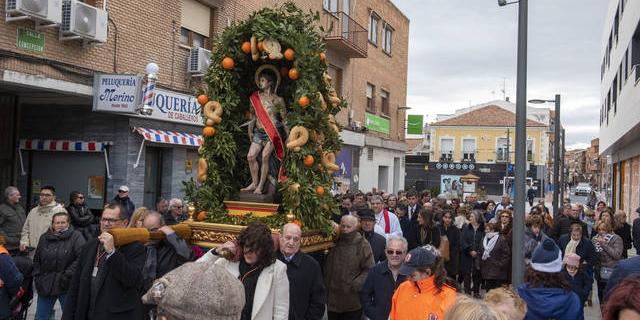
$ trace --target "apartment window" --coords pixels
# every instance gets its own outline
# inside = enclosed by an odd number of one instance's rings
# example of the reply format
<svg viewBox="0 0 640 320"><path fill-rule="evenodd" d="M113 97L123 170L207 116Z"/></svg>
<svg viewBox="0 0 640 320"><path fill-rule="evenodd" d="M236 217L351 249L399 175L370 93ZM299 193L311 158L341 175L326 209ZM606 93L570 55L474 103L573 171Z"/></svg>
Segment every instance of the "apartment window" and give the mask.
<svg viewBox="0 0 640 320"><path fill-rule="evenodd" d="M533 140L531 139L527 139L526 143L526 147L527 161L532 162L534 161L533 154Z"/></svg>
<svg viewBox="0 0 640 320"><path fill-rule="evenodd" d="M616 75L613 81L612 88L612 94L611 99L612 97L612 103L614 111L614 115L617 111L617 105L618 87L618 75Z"/></svg>
<svg viewBox="0 0 640 320"><path fill-rule="evenodd" d="M366 94L367 101L366 103L366 107L368 112L375 113L375 102L374 98L375 92L375 86L371 84L367 83Z"/></svg>
<svg viewBox="0 0 640 320"><path fill-rule="evenodd" d="M381 110L382 114L387 115L389 115L389 94L387 91L383 90L380 91L381 105Z"/></svg>
<svg viewBox="0 0 640 320"><path fill-rule="evenodd" d="M338 0L323 0L323 8L328 11L334 13L332 12L337 12L338 8Z"/></svg>
<svg viewBox="0 0 640 320"><path fill-rule="evenodd" d="M388 54L391 54L392 50L392 41L393 29L390 25L386 24L385 23L383 38L383 51Z"/></svg>
<svg viewBox="0 0 640 320"><path fill-rule="evenodd" d="M338 96L342 96L343 76L343 70L340 68L336 66L330 64L327 69L328 69L329 76L332 78L332 85L335 89Z"/></svg>
<svg viewBox="0 0 640 320"><path fill-rule="evenodd" d="M475 161L476 157L475 150L476 152L476 139L464 138L462 141L463 161L471 162Z"/></svg>
<svg viewBox="0 0 640 320"><path fill-rule="evenodd" d="M440 147L441 154L440 161L445 162L449 162L453 161L454 143L454 139L452 138L443 138L440 140L440 144L441 148Z"/></svg>
<svg viewBox="0 0 640 320"><path fill-rule="evenodd" d="M183 0L182 4L180 38L180 43L185 46L190 47L201 47L211 49L210 41L209 41L211 34L211 18L214 16L212 12L214 9L199 2L194 0Z"/></svg>
<svg viewBox="0 0 640 320"><path fill-rule="evenodd" d="M614 18L613 32L616 43L618 42L618 38L619 24L619 15L617 12Z"/></svg>
<svg viewBox="0 0 640 320"><path fill-rule="evenodd" d="M374 11L370 11L369 20L368 36L368 40L375 45L379 44L378 43L378 25L380 20L380 16L375 13Z"/></svg>
<svg viewBox="0 0 640 320"><path fill-rule="evenodd" d="M508 161L509 159L509 145L508 147L509 142L508 138L498 138L497 140L496 157L496 161Z"/></svg>
<svg viewBox="0 0 640 320"><path fill-rule="evenodd" d="M625 84L628 78L629 68L629 48L627 48L627 49L624 56L624 76Z"/></svg>

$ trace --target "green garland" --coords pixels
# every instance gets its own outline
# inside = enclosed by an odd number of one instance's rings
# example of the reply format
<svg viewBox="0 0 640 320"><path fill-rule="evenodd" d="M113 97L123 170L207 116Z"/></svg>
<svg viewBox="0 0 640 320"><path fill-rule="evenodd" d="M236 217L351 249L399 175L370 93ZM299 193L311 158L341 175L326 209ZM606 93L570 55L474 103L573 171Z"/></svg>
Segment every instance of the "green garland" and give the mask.
<svg viewBox="0 0 640 320"><path fill-rule="evenodd" d="M284 98L286 106L286 127L304 126L313 137L297 152L285 148L284 171L287 179L279 184L278 188L283 198L281 207L285 213L292 211L305 230L314 229L330 232L331 228L329 223L332 213L339 214L338 204L329 192L333 182L332 176L321 163L323 152L338 153L342 143L337 132L331 128L330 117L338 113L347 104L342 100L336 107L327 101L324 110L318 91L326 101L334 91L323 79L328 67L324 58L325 44L317 29L318 13L304 13L292 3L286 3L276 9L266 8L254 13L246 20L228 27L216 39L210 67L205 77L206 86L205 93L210 100L218 101L223 107L222 122L215 125L215 135L205 138L199 154L208 162L207 180L198 186L194 180L184 182L187 200L192 201L199 210L206 212L206 221L219 223L244 224L259 219L251 216L240 218L227 215L223 200L233 198L241 187L250 180L246 156L250 143L246 128L239 126L247 121L246 115L250 110L249 94L257 89L254 80L255 71L261 64L272 64L282 71L282 80L277 93ZM295 50L295 58L292 62L284 58L278 60L260 59L254 63L250 54L244 53L241 48L243 43L249 41L253 34L260 41L268 37L279 41L283 52L289 48ZM285 221L283 214L261 219L272 227L280 227ZM234 68L230 70L223 69L222 62L227 57L234 60ZM296 81L289 78L286 71L295 67L300 74ZM309 97L310 103L305 109L298 106L298 99L303 96ZM310 167L303 165L306 156L313 156L314 164ZM320 186L325 192L317 192Z"/></svg>

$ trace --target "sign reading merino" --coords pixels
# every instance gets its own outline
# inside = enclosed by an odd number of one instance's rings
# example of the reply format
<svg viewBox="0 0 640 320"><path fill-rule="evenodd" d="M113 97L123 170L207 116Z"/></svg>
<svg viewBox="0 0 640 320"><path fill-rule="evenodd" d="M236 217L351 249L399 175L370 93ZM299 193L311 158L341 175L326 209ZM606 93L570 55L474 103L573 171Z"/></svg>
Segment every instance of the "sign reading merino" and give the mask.
<svg viewBox="0 0 640 320"><path fill-rule="evenodd" d="M97 74L94 76L93 111L120 113L136 113L136 108L140 105L141 95L142 77L135 75L103 74Z"/></svg>

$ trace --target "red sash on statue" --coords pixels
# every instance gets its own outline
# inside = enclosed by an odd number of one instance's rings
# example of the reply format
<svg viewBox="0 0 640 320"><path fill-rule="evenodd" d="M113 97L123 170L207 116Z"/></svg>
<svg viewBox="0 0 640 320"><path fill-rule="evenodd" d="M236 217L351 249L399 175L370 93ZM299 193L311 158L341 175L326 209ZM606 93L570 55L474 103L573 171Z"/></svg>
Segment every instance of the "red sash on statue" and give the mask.
<svg viewBox="0 0 640 320"><path fill-rule="evenodd" d="M390 232L390 221L388 209L384 208L386 209L383 209L383 216L385 223L385 234L389 234Z"/></svg>
<svg viewBox="0 0 640 320"><path fill-rule="evenodd" d="M280 162L279 177L279 181L286 179L282 165L284 157L284 153L283 142L278 130L277 129L266 111L263 106L259 96L259 91L255 91L250 97L250 101L255 111L257 117L262 124L264 129L266 133L273 145L276 153L276 156Z"/></svg>

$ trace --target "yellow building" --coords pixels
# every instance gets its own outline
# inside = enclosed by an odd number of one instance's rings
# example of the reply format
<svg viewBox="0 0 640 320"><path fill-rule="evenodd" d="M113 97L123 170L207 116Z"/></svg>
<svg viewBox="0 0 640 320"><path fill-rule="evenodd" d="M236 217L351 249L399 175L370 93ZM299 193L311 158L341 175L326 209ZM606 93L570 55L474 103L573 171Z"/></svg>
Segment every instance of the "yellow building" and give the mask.
<svg viewBox="0 0 640 320"><path fill-rule="evenodd" d="M457 110L454 115L439 116L439 120L429 124L427 136L429 140L428 162L422 162L420 157L414 157L407 160L407 172L405 185L421 190L438 188L439 192L452 196L461 196L459 178L469 173L480 177L479 186L484 188L487 194L497 195L511 192L513 173L510 164L514 164L515 122L515 105L507 101L493 101L488 103ZM545 184L546 166L549 153L549 108L528 108L527 123L527 174L528 184L533 186L540 197Z"/></svg>

